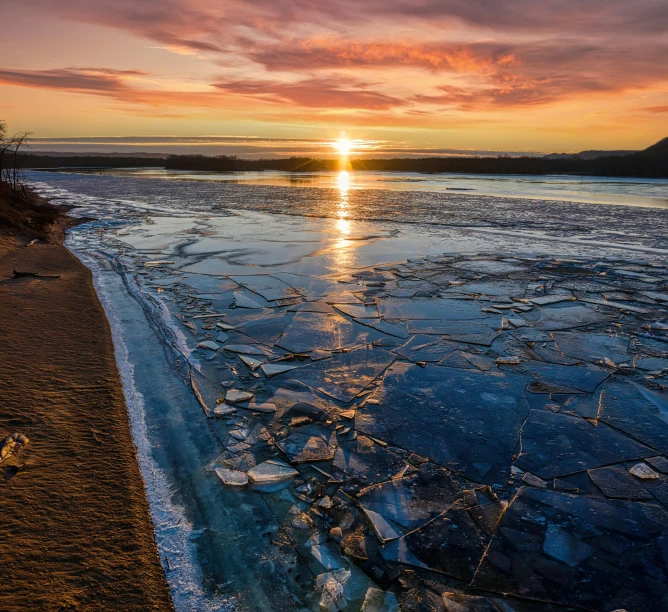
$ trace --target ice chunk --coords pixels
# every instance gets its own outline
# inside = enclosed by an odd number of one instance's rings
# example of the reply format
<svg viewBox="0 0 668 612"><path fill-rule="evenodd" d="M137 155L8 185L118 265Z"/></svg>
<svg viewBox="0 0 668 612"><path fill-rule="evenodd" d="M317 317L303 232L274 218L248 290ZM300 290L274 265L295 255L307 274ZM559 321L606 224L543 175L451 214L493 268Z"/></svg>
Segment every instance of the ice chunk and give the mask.
<svg viewBox="0 0 668 612"><path fill-rule="evenodd" d="M257 355L266 356L270 354L269 350L259 345L237 344L231 344L225 346L225 350L232 352L238 353L242 353L246 355Z"/></svg>
<svg viewBox="0 0 668 612"><path fill-rule="evenodd" d="M639 459L652 456L657 453L601 422L596 427L581 418L543 410L532 410L522 429L522 453L514 463L520 468L538 475L544 479L548 479L624 461Z"/></svg>
<svg viewBox="0 0 668 612"><path fill-rule="evenodd" d="M281 280L273 276L265 274L260 274L256 275L231 276L234 281L261 296L268 301L284 300L299 297L298 292L289 285Z"/></svg>
<svg viewBox="0 0 668 612"><path fill-rule="evenodd" d="M393 352L413 362L438 362L452 353L459 348L460 344L448 341L440 341L432 336L416 335L403 345L394 349Z"/></svg>
<svg viewBox="0 0 668 612"><path fill-rule="evenodd" d="M406 529L401 528L401 526L394 524L390 520L386 519L380 514L368 509L363 510L373 525L375 531L379 540L383 543L399 538L406 533Z"/></svg>
<svg viewBox="0 0 668 612"><path fill-rule="evenodd" d="M290 371L297 368L301 367L301 364L290 363L286 362L280 363L267 363L262 365L261 368L265 375L269 377Z"/></svg>
<svg viewBox="0 0 668 612"><path fill-rule="evenodd" d="M404 327L398 324L393 324L381 319L356 319L354 320L362 324L373 328L388 335L399 338L408 338L409 334Z"/></svg>
<svg viewBox="0 0 668 612"><path fill-rule="evenodd" d="M343 444L336 449L334 460L334 466L346 474L349 479L357 482L364 486L378 483L387 479L388 474L394 475L405 469L407 465L405 459L396 453L374 442L368 437L360 435L357 439ZM356 415L352 414L351 419ZM343 413L340 414L346 418Z"/></svg>
<svg viewBox="0 0 668 612"><path fill-rule="evenodd" d="M606 497L624 499L652 499L652 495L639 483L629 475L629 472L620 466L610 466L589 471L589 476Z"/></svg>
<svg viewBox="0 0 668 612"><path fill-rule="evenodd" d="M251 399L254 394L250 392L235 389L231 389L226 392L225 401L235 404L233 403L243 402Z"/></svg>
<svg viewBox="0 0 668 612"><path fill-rule="evenodd" d="M601 392L600 405L600 419L664 454L668 454L668 400L664 394L656 393L639 384L615 381L606 385Z"/></svg>
<svg viewBox="0 0 668 612"><path fill-rule="evenodd" d="M609 370L586 364L580 365L566 366L552 363L526 362L522 364L522 370L530 373L536 380L560 389L558 392L567 393L571 391L577 391L591 393L595 391L598 385L611 375Z"/></svg>
<svg viewBox="0 0 668 612"><path fill-rule="evenodd" d="M260 309L265 308L261 304L240 292L234 292L234 301L237 308L254 309Z"/></svg>
<svg viewBox="0 0 668 612"><path fill-rule="evenodd" d="M343 569L345 565L339 554L334 553L327 545L319 544L311 547L311 553L316 560L327 570Z"/></svg>
<svg viewBox="0 0 668 612"><path fill-rule="evenodd" d="M555 525L549 525L546 531L543 546L543 550L546 554L571 566L577 566L594 553L594 549L590 546L579 540L568 532Z"/></svg>
<svg viewBox="0 0 668 612"><path fill-rule="evenodd" d="M468 582L473 578L477 566L484 553L488 538L477 526L461 500L455 503L443 513L420 529L412 532L402 538L408 549L421 564L435 570Z"/></svg>
<svg viewBox="0 0 668 612"><path fill-rule="evenodd" d="M529 298L532 303L538 305L547 305L554 304L566 301L575 301L576 298L568 295L553 294L555 295L550 295L533 298Z"/></svg>
<svg viewBox="0 0 668 612"><path fill-rule="evenodd" d="M335 447L331 445L323 435L312 435L308 433L294 432L286 438L277 443L278 447L285 452L293 463L332 460L335 452Z"/></svg>
<svg viewBox="0 0 668 612"><path fill-rule="evenodd" d="M504 356L496 358L496 365L516 365L520 364L520 358L516 356Z"/></svg>
<svg viewBox="0 0 668 612"><path fill-rule="evenodd" d="M525 596L529 584L532 592L541 592L541 601L579 608L646 610L665 609L666 592L663 586L657 588L657 574L662 582L665 569L662 550L668 519L668 513L658 505L563 493L546 489L524 488L507 510L495 532L472 583L472 588Z"/></svg>
<svg viewBox="0 0 668 612"><path fill-rule="evenodd" d="M506 473L516 446L520 430L529 410L523 393L529 380L524 376L496 371L494 375L478 371L435 366L420 367L412 364L397 363L389 370L375 395L380 404L367 404L366 409L355 417L358 430L429 458L477 481L489 484L497 482L502 473Z"/></svg>
<svg viewBox="0 0 668 612"><path fill-rule="evenodd" d="M235 407L224 404L215 406L213 410L213 414L220 417L225 416L236 414L237 410Z"/></svg>
<svg viewBox="0 0 668 612"><path fill-rule="evenodd" d="M249 481L255 485L277 485L291 482L298 474L297 470L281 462L269 460L252 468L248 473Z"/></svg>
<svg viewBox="0 0 668 612"><path fill-rule="evenodd" d="M204 341L197 344L198 348L204 348L209 350L216 351L220 348L220 345L215 342L211 341Z"/></svg>
<svg viewBox="0 0 668 612"><path fill-rule="evenodd" d="M252 370L250 371L255 371L263 362L253 356L249 355L239 354L239 358Z"/></svg>
<svg viewBox="0 0 668 612"><path fill-rule="evenodd" d="M278 340L277 344L289 351L300 353L308 353L316 349L329 350L356 345L361 333L369 333L368 329L361 327L338 315L326 315L314 313L298 313L286 328L282 337Z"/></svg>
<svg viewBox="0 0 668 612"><path fill-rule="evenodd" d="M536 322L535 326L540 329L546 331L552 331L577 328L610 321L612 318L584 305L574 305L562 307L544 309L541 314L541 318Z"/></svg>
<svg viewBox="0 0 668 612"><path fill-rule="evenodd" d="M389 298L381 301L379 305L379 312L386 319L429 319L433 320L440 319L447 321L464 321L484 318L480 305L474 301L436 298L418 298L410 300L393 298Z"/></svg>
<svg viewBox="0 0 668 612"><path fill-rule="evenodd" d="M629 337L596 333L573 333L557 332L552 335L558 348L566 355L591 362L600 362L607 358L617 363L622 363L628 359Z"/></svg>
<svg viewBox="0 0 668 612"><path fill-rule="evenodd" d="M605 306L640 314L646 314L652 311L649 309L630 305L611 300L594 298L580 298L580 301L586 303Z"/></svg>
<svg viewBox="0 0 668 612"><path fill-rule="evenodd" d="M304 383L344 402L349 402L360 392L364 389L392 363L395 358L391 353L379 348L372 349L367 347L354 349L350 352L335 354L331 359L314 362L303 367L299 373L299 380Z"/></svg>
<svg viewBox="0 0 668 612"><path fill-rule="evenodd" d="M526 270L526 266L521 265L518 263L500 261L492 259L473 259L451 263L452 267L473 272L485 274L504 275L515 272L521 272Z"/></svg>
<svg viewBox="0 0 668 612"><path fill-rule="evenodd" d="M247 473L220 467L216 467L215 471L224 484L232 486L243 486L248 483L249 477Z"/></svg>
<svg viewBox="0 0 668 612"><path fill-rule="evenodd" d="M445 292L450 293L459 293L476 294L492 296L523 296L526 291L527 281L503 279L501 280L485 280L474 282L468 282L458 287L446 289Z"/></svg>
<svg viewBox="0 0 668 612"><path fill-rule="evenodd" d="M381 516L385 523L370 518L382 539L393 539L380 534L391 534L390 528L401 535L400 528L417 529L447 509L459 495L459 488L447 471L426 463L415 476L400 478L369 487L361 491L358 497L358 502L365 512L370 511Z"/></svg>
<svg viewBox="0 0 668 612"><path fill-rule="evenodd" d="M397 598L395 594L391 592L385 592L374 587L369 587L366 594L361 610L361 612L401 612Z"/></svg>
<svg viewBox="0 0 668 612"><path fill-rule="evenodd" d="M319 575L316 580L317 586L322 589L322 593L320 601L320 608L321 612L338 612L344 610L348 604L344 595L344 584L350 577L350 572L346 570L338 570L338 571Z"/></svg>
<svg viewBox="0 0 668 612"><path fill-rule="evenodd" d="M656 480L659 478L659 474L653 470L647 465L644 463L638 463L632 467L629 471L630 474L642 480Z"/></svg>
<svg viewBox="0 0 668 612"><path fill-rule="evenodd" d="M353 318L366 319L370 319L379 318L377 306L368 306L361 304L333 304L334 308Z"/></svg>
<svg viewBox="0 0 668 612"><path fill-rule="evenodd" d="M248 410L260 412L265 413L273 413L277 410L275 404L271 402L267 402L257 403L254 401L250 401L247 407Z"/></svg>
<svg viewBox="0 0 668 612"><path fill-rule="evenodd" d="M306 312L328 314L335 314L334 308L328 304L324 302L316 301L318 302L303 302L299 304L294 305L288 308L288 312Z"/></svg>

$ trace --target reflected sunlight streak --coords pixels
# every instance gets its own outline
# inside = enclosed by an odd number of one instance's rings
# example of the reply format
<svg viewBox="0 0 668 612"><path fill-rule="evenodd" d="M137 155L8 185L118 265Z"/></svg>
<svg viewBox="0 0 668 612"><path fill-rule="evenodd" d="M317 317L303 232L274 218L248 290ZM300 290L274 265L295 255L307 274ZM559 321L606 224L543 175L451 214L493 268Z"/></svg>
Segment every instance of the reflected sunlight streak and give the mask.
<svg viewBox="0 0 668 612"><path fill-rule="evenodd" d="M350 187L350 172L343 170L337 174L337 185L339 192L339 200L337 208L338 217L335 226L339 234L338 239L335 244L335 254L337 267L342 270L351 266L353 261L351 244L347 237L351 232L351 222L347 219L349 212L349 205L348 194Z"/></svg>
<svg viewBox="0 0 668 612"><path fill-rule="evenodd" d="M345 219L348 215L349 202L348 199L348 193L350 186L350 174L346 171L340 171L337 177L337 184L339 192L338 215L338 219Z"/></svg>
<svg viewBox="0 0 668 612"><path fill-rule="evenodd" d="M345 240L345 236L350 235L351 227L349 220L341 218L337 220L336 226L339 231L342 235L342 240Z"/></svg>

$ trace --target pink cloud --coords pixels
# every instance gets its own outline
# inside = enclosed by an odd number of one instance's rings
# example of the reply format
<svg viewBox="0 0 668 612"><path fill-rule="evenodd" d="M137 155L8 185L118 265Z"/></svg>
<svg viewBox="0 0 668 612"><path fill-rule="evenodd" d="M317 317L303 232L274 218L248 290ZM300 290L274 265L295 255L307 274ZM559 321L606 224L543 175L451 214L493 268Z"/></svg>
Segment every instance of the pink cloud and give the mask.
<svg viewBox="0 0 668 612"><path fill-rule="evenodd" d="M271 105L291 104L297 107L320 109L342 109L385 110L405 104L403 100L367 89L369 84L346 78L325 80L310 79L292 83L273 81L223 81L212 84L215 89L206 91L170 91L140 87L127 79L147 74L136 70L115 70L103 68L68 68L47 70L0 70L0 84L56 90L63 90L106 97L123 102L153 106L187 106L195 108L227 107L236 106L231 98L255 98ZM236 107L242 106L243 102L237 100Z"/></svg>
<svg viewBox="0 0 668 612"><path fill-rule="evenodd" d="M126 89L123 77L144 76L145 72L134 70L116 70L104 68L65 68L63 69L25 71L15 70L0 70L0 83L25 86L85 92L109 93L120 90Z"/></svg>
<svg viewBox="0 0 668 612"><path fill-rule="evenodd" d="M293 103L303 107L312 108L342 108L376 110L384 110L403 105L404 101L398 98L377 92L368 90L366 84L360 83L356 84L347 80L338 82L331 80L317 79L313 78L293 83L288 83L272 81L237 81L216 83L214 87L240 95L258 98L271 102L286 103Z"/></svg>
<svg viewBox="0 0 668 612"><path fill-rule="evenodd" d="M106 3L90 0L25 0L27 5L38 7L65 19L117 28L179 52L203 54L212 64L211 80L217 92L170 92L173 105L230 106L230 97L270 105L289 105L312 109L361 109L380 113L397 108L417 116L437 105L465 109L540 105L595 93L649 87L665 80L663 65L668 55L665 27L668 22L668 3L655 0L499 0L483 4L461 0L344 0L331 3L308 0L228 0L219 3L208 0L121 0ZM148 90L129 83L130 74L65 68L47 71L4 71L4 80L17 85L63 89L106 96L134 104L167 105L167 92ZM415 68L415 78L398 89L391 73L397 68ZM457 78L443 78L443 86L435 90L433 74ZM351 81L342 81L341 73L355 76ZM432 75L427 80L418 71ZM367 83L371 73L374 85Z"/></svg>

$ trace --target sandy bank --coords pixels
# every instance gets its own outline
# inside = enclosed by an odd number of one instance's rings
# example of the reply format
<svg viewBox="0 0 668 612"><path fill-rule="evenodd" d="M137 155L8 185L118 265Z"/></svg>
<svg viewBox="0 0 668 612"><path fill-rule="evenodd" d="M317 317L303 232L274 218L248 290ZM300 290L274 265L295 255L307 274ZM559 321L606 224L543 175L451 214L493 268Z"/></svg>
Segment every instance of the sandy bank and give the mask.
<svg viewBox="0 0 668 612"><path fill-rule="evenodd" d="M31 442L0 465L0 538L1 546L0 610L172 610L169 593L154 543L152 525L132 441L108 323L93 288L90 273L62 244L63 231L69 220L61 217L47 240L25 247L35 235L0 227L0 438L17 431L27 435ZM13 270L58 278L14 277Z"/></svg>

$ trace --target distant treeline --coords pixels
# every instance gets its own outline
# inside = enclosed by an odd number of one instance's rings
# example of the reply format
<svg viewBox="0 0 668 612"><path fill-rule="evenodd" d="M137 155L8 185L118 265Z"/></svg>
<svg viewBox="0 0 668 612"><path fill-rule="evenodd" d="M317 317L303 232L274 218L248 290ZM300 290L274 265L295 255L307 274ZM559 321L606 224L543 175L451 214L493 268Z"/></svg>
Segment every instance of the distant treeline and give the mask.
<svg viewBox="0 0 668 612"><path fill-rule="evenodd" d="M597 176L624 177L668 178L668 155L661 156L647 155L641 153L620 157L604 157L588 160L575 158L563 159L551 159L539 157L476 157L361 160L353 163L353 168L381 171L406 171L428 173L507 174L535 175L558 174L573 174Z"/></svg>
<svg viewBox="0 0 668 612"><path fill-rule="evenodd" d="M19 163L22 168L28 169L81 168L121 168L144 167L165 167L165 158L124 157L108 156L78 156L44 155L29 153L25 153L19 156Z"/></svg>
<svg viewBox="0 0 668 612"><path fill-rule="evenodd" d="M354 170L390 171L432 173L511 174L535 175L554 174L573 174L618 177L668 178L668 138L647 150L625 156L603 157L593 159L582 159L575 156L564 159L540 157L443 157L376 159L352 159L349 166ZM174 155L163 158L84 156L56 156L32 154L20 155L19 163L22 168L105 168L160 167L177 170L221 172L251 170L278 170L292 172L333 171L341 168L337 159L318 159L299 157L272 159L241 159L234 156Z"/></svg>

